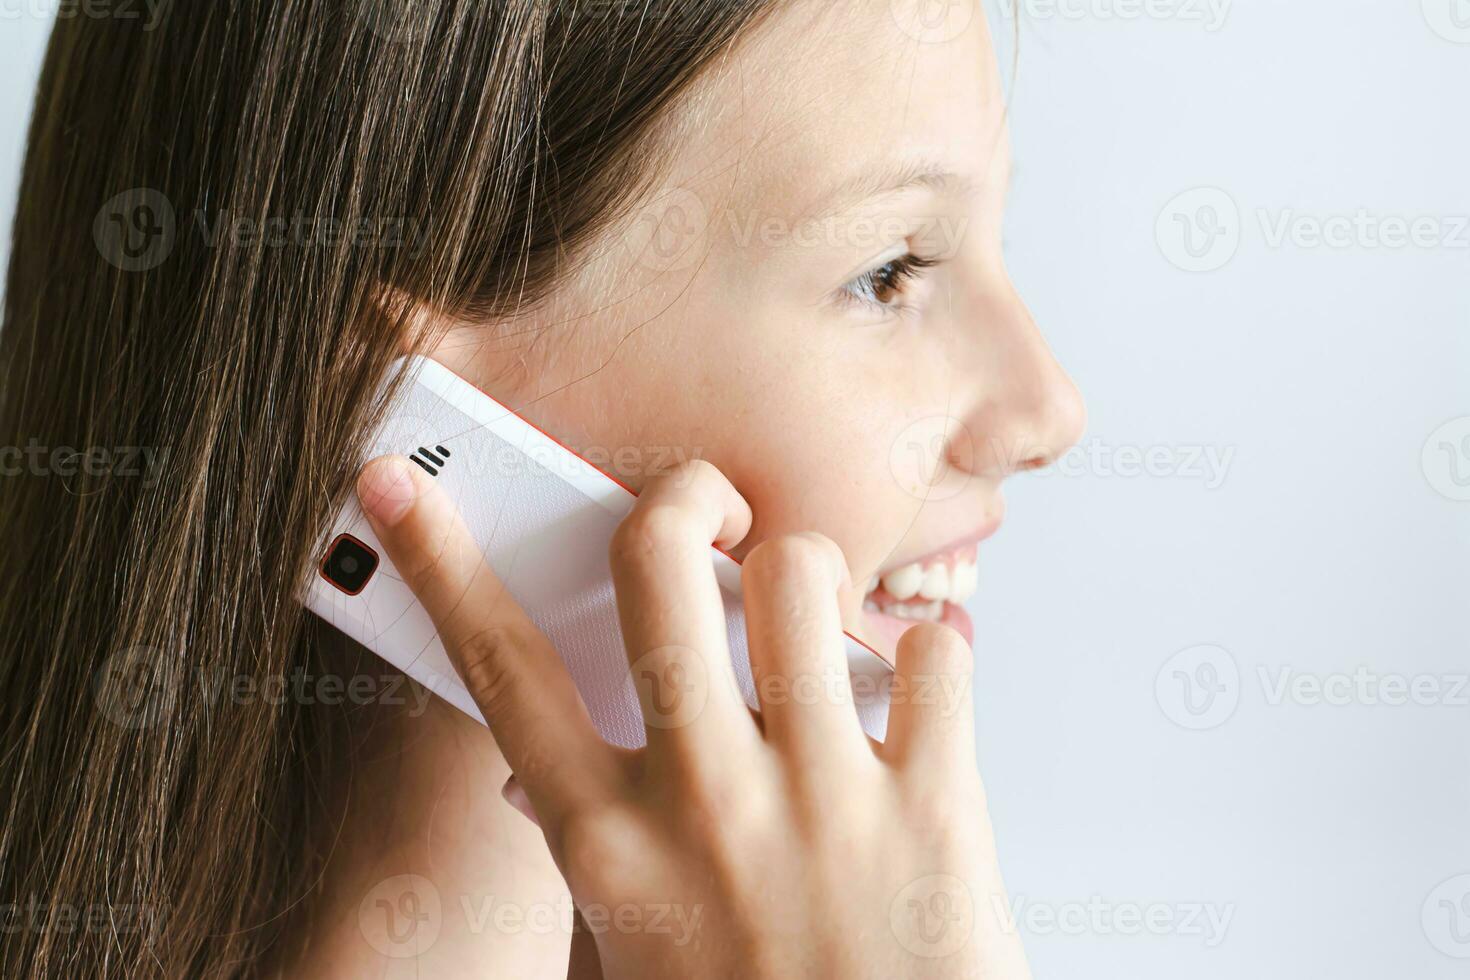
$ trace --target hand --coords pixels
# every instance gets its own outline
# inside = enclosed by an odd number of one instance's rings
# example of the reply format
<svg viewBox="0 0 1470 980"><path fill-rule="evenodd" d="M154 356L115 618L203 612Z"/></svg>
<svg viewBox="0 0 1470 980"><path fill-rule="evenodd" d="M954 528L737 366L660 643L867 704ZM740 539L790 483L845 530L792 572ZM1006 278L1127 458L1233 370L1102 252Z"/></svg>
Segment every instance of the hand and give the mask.
<svg viewBox="0 0 1470 980"><path fill-rule="evenodd" d="M650 482L615 535L610 554L623 637L643 708L648 745L634 752L602 742L555 650L504 590L442 491L400 456L369 463L358 485L364 508L387 552L428 613L510 765L597 945L606 977L978 977L1013 980L1030 976L1007 906L973 748L972 654L957 632L931 623L913 626L899 642L888 733L881 745L866 738L853 711L836 594L851 583L843 556L830 539L806 533L772 538L752 548L741 568L751 661L762 703L758 717L742 701L730 662L721 599L709 552L712 542L728 550L748 535L753 517L747 504L712 464L700 462Z"/></svg>

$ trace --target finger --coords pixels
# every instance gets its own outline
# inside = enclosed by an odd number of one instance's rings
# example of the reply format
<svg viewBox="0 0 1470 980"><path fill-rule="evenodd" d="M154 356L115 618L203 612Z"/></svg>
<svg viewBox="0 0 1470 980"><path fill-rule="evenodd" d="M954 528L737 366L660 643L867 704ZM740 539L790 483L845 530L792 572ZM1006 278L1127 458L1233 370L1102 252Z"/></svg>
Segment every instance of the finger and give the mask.
<svg viewBox="0 0 1470 980"><path fill-rule="evenodd" d="M855 753L865 742L854 706L837 594L850 586L850 575L839 547L820 534L800 533L769 539L755 546L742 564L741 576L752 663L767 741L795 754L802 765L840 750Z"/></svg>
<svg viewBox="0 0 1470 980"><path fill-rule="evenodd" d="M532 800L543 823L587 802L612 769L609 746L598 737L575 686L551 644L526 616L487 564L450 500L429 476L400 456L386 456L370 462L359 477L358 494L367 517L392 562L430 616L449 655L518 780Z"/></svg>
<svg viewBox="0 0 1470 980"><path fill-rule="evenodd" d="M568 964L567 980L602 980L604 975L600 963L600 957L596 944L596 935L587 924L580 910L576 910Z"/></svg>
<svg viewBox="0 0 1470 980"><path fill-rule="evenodd" d="M719 751L747 739L752 747L757 741L730 662L722 595L714 573L711 545L730 548L749 532L751 510L725 477L711 463L697 461L651 481L615 534L609 552L623 638L643 709L648 744L653 751L670 750L687 760L721 764Z"/></svg>
<svg viewBox="0 0 1470 980"><path fill-rule="evenodd" d="M540 822L524 789L512 774L503 785L501 791L502 798L512 807L540 828Z"/></svg>
<svg viewBox="0 0 1470 980"><path fill-rule="evenodd" d="M972 692L974 660L970 647L956 630L938 624L922 623L909 628L899 639L892 682L887 733L879 754L898 767L916 766L946 775L959 767L975 768L974 727Z"/></svg>

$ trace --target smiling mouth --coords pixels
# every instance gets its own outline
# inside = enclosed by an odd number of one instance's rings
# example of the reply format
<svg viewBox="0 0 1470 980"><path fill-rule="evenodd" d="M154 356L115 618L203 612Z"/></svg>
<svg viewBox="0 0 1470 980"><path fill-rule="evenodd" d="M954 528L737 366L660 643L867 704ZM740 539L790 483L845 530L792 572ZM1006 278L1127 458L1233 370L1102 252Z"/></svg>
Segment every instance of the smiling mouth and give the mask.
<svg viewBox="0 0 1470 980"><path fill-rule="evenodd" d="M973 625L964 605L978 589L978 541L989 534L981 534L873 576L864 595L862 608L884 635L895 642L900 634L916 622L942 623L959 631L967 641L973 643Z"/></svg>
<svg viewBox="0 0 1470 980"><path fill-rule="evenodd" d="M972 541L943 552L933 554L873 577L864 598L864 607L866 611L894 616L903 619L941 621L946 603L962 604L972 596L978 588L977 543Z"/></svg>

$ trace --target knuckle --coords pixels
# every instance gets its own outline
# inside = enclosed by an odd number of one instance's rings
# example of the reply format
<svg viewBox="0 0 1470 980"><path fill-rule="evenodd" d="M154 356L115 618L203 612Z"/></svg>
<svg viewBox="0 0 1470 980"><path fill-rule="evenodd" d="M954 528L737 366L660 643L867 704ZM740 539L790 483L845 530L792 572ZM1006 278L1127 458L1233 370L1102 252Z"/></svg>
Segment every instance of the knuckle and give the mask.
<svg viewBox="0 0 1470 980"><path fill-rule="evenodd" d="M714 464L704 458L692 458L677 464L655 478L675 487L687 487L706 482L726 482L724 475Z"/></svg>
<svg viewBox="0 0 1470 980"><path fill-rule="evenodd" d="M407 557L406 561L401 560L400 571L406 583L416 594L422 592L439 579L441 573L442 561L442 552L426 547L420 547L413 550Z"/></svg>
<svg viewBox="0 0 1470 980"><path fill-rule="evenodd" d="M835 556L840 560L840 552L835 543L821 535L813 533L783 535L765 540L752 549L744 563L747 574L758 579L774 582L808 581L832 577Z"/></svg>
<svg viewBox="0 0 1470 980"><path fill-rule="evenodd" d="M920 785L910 787L907 792L906 808L912 825L926 827L926 835L943 838L954 831L961 815L956 796L944 780L929 780Z"/></svg>
<svg viewBox="0 0 1470 980"><path fill-rule="evenodd" d="M619 880L626 871L618 865L626 856L639 854L643 850L638 845L641 834L633 815L616 805L573 811L556 826L550 842L554 852L559 855L568 878L574 885L599 890Z"/></svg>
<svg viewBox="0 0 1470 980"><path fill-rule="evenodd" d="M681 782L681 791L692 826L703 829L742 832L763 826L770 818L773 800L770 794L750 792L750 784L743 780L731 778L726 759L717 764L690 768L696 770Z"/></svg>
<svg viewBox="0 0 1470 980"><path fill-rule="evenodd" d="M912 825L925 827L928 844L942 850L958 850L979 835L989 834L991 828L988 802L978 780L968 780L959 776L948 776L944 779L926 778L909 780L904 787L904 816Z"/></svg>
<svg viewBox="0 0 1470 980"><path fill-rule="evenodd" d="M511 660L524 646L524 638L517 636L516 631L504 626L490 626L477 631L460 645L460 668L466 687L487 718L494 716L514 696L515 674L509 667Z"/></svg>
<svg viewBox="0 0 1470 980"><path fill-rule="evenodd" d="M455 579L465 565L464 559L470 547L464 539L446 529L426 526L420 522L405 523L405 533L411 536L401 544L402 553L394 560L405 581L417 595L437 585L448 588L455 584Z"/></svg>
<svg viewBox="0 0 1470 980"><path fill-rule="evenodd" d="M684 479L687 484L702 480L724 480L723 474L713 463L706 459L700 458L695 458L686 461L679 465L673 472Z"/></svg>
<svg viewBox="0 0 1470 980"><path fill-rule="evenodd" d="M681 546L692 536L693 520L683 509L669 504L653 504L637 508L616 528L611 541L609 558L616 566L644 562Z"/></svg>

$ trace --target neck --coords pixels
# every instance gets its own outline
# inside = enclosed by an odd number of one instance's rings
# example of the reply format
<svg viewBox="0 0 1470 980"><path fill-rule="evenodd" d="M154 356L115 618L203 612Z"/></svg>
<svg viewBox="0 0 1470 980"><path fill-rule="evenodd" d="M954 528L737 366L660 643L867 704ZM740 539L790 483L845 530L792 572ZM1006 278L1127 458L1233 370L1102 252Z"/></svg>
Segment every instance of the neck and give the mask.
<svg viewBox="0 0 1470 980"><path fill-rule="evenodd" d="M329 854L319 896L291 974L313 978L406 977L510 977L566 975L572 922L570 898L538 828L504 801L500 791L511 772L488 730L438 698L417 701L410 695L406 709L377 726L356 755L343 821ZM394 710L375 705L360 710Z"/></svg>

